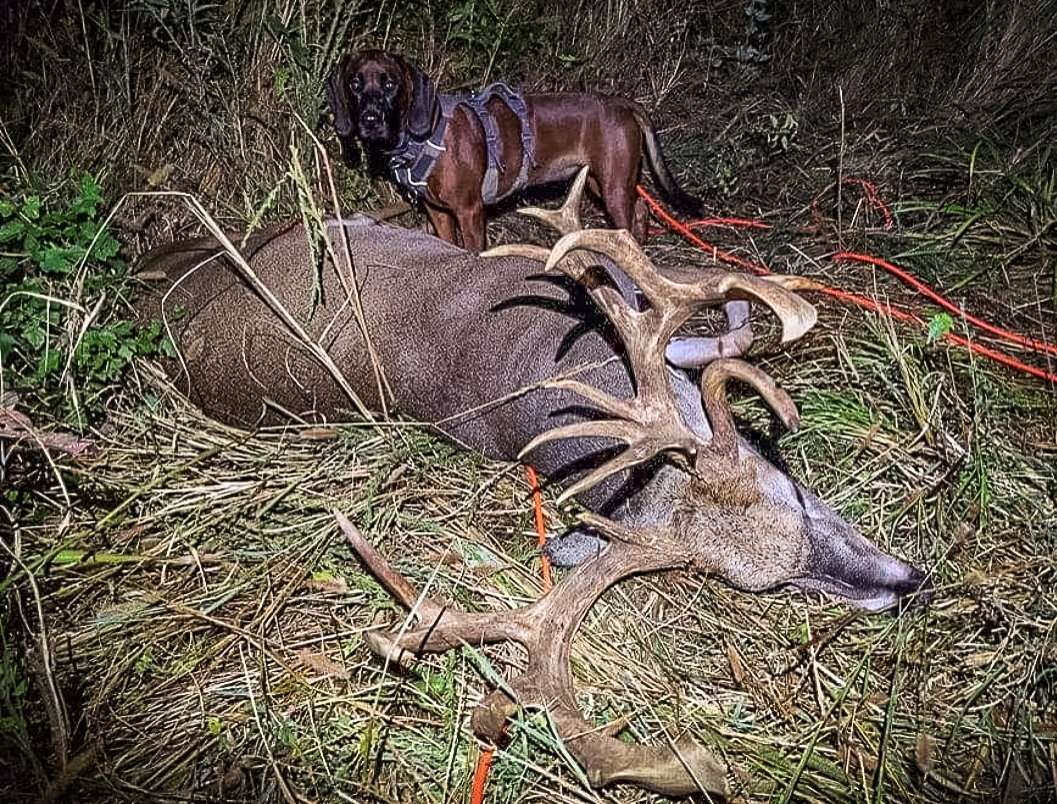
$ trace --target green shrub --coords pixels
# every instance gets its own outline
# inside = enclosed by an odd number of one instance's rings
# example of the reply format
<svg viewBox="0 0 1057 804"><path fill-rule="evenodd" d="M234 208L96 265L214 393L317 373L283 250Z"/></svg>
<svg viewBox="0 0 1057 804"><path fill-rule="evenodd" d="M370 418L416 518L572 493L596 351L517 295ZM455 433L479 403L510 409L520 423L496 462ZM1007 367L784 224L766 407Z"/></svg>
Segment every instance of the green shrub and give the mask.
<svg viewBox="0 0 1057 804"><path fill-rule="evenodd" d="M128 266L119 256L119 243L99 220L103 201L99 186L92 176L85 174L67 196L48 200L28 188L19 188L0 197L0 391L17 393L23 410L44 411L82 426L98 414L112 389L135 356L156 354L164 347L159 323L142 328L134 324L126 299L129 282Z"/></svg>

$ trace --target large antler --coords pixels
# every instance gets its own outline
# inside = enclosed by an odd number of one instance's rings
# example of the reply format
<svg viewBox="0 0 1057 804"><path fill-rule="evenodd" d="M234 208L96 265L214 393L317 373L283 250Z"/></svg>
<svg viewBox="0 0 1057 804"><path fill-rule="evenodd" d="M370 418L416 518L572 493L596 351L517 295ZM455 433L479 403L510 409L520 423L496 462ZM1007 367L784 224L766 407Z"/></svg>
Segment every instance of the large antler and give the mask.
<svg viewBox="0 0 1057 804"><path fill-rule="evenodd" d="M494 744L504 744L507 720L523 707L545 708L570 754L582 765L590 785L600 787L616 783L631 783L662 794L679 796L701 791L726 797L726 767L708 751L684 734L669 746L632 745L616 738L626 725L620 721L600 729L588 723L577 709L569 659L572 640L588 610L610 585L629 575L695 564L687 546L673 543L659 531L628 530L602 517L585 515L586 523L615 539L612 547L585 569L577 570L537 602L509 612L467 613L420 596L407 580L397 573L341 513L335 516L348 541L367 568L390 593L417 616L417 623L401 633L371 631L364 636L372 651L386 660L404 663L421 653L445 651L463 645L476 646L512 641L522 644L528 651L526 671L486 697L473 711L472 726L478 736Z"/></svg>
<svg viewBox="0 0 1057 804"><path fill-rule="evenodd" d="M727 326L725 332L717 336L696 336L673 339L666 346L665 353L667 360L677 367L688 369L701 368L719 358L741 356L751 347L754 337L749 316L749 303L733 299L723 305ZM518 210L521 214L537 219L564 236L584 229L580 212L589 169L585 166L578 173L562 206L555 211L537 207L526 207ZM543 262L548 260L551 250L539 245L519 243L498 246L482 253L481 257L496 257L519 256ZM634 283L616 266L604 261L601 265L629 305L639 309ZM801 282L800 288L810 287L805 282ZM788 277L777 281L789 281Z"/></svg>
<svg viewBox="0 0 1057 804"><path fill-rule="evenodd" d="M738 441L726 396L726 383L733 378L751 385L792 429L798 418L792 400L761 371L733 357L714 359L700 376L702 402L713 429L711 441L701 442L682 419L669 379L664 355L674 333L700 308L723 303L731 320L731 305L756 300L773 309L782 323L782 341L797 339L815 323L815 309L792 292L801 280L784 278L775 282L718 271L660 274L627 231L580 230L576 212L587 173L582 172L568 202L557 213L531 212L567 232L547 255L533 247L504 247L491 253L519 254L543 261L584 285L615 326L625 346L637 389L632 399L619 399L571 378L548 383L579 394L610 417L606 420L577 423L541 434L521 454L549 440L578 437L614 438L625 443L627 449L567 489L562 499L587 488L614 473L643 462L663 451L693 456L699 479L723 482L727 496L737 491L728 481L738 465ZM580 516L584 523L610 539L609 548L571 573L536 603L511 611L473 614L446 607L422 596L388 564L340 513L337 520L361 560L389 592L416 615L419 623L399 633L372 632L365 637L373 652L394 661L454 647L516 641L528 650L526 671L486 697L472 715L475 734L494 743L503 741L506 721L521 707L545 707L570 754L582 764L592 787L625 781L656 792L676 796L699 792L727 796L726 769L713 755L685 735L666 746L631 745L615 738L623 726L593 728L578 711L569 663L572 640L589 609L608 587L631 575L688 566L707 571L715 558L696 541L659 528L641 527L631 530L594 513ZM639 287L650 306L640 310L633 290L621 292L598 280L597 261L585 258L585 250L604 256Z"/></svg>
<svg viewBox="0 0 1057 804"><path fill-rule="evenodd" d="M698 309L734 300L756 300L771 308L781 320L783 343L801 337L816 321L815 309L780 283L722 271L710 271L674 280L659 273L628 231L583 230L561 237L546 262L546 270L557 268L584 285L616 328L624 344L637 389L633 400L618 399L578 380L563 379L551 381L548 386L575 392L611 417L605 420L581 422L547 431L531 441L521 452L523 456L542 444L556 439L590 437L610 438L624 442L626 449L568 488L558 500L576 495L612 474L642 463L663 452L675 452L697 458L703 447L727 458L736 457L736 443L723 389L731 376L751 384L788 424L796 423L793 403L761 372L738 360L724 359L711 364L701 379L707 413L718 437L703 445L682 420L668 375L664 354L673 335ZM592 279L590 261L565 259L573 252L584 249L600 253L618 265L640 288L650 305L646 311L635 310L617 291Z"/></svg>

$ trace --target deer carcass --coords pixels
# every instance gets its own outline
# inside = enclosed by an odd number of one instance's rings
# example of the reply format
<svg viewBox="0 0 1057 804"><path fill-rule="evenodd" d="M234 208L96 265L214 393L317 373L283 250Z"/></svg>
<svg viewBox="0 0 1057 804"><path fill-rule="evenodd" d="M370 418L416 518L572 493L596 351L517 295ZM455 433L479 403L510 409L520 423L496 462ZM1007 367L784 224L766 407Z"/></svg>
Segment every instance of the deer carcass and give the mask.
<svg viewBox="0 0 1057 804"><path fill-rule="evenodd" d="M797 338L815 323L814 309L794 291L806 283L790 278L771 281L718 270L657 269L628 233L580 229L577 213L584 174L559 214L532 210L563 234L553 249L508 246L479 257L423 233L356 218L329 226L332 256L317 279L305 231L298 226L249 238L237 260L213 238L177 243L147 255L139 274L163 280L162 291L142 301L141 312L167 320L182 359L167 366L176 384L208 413L227 422L244 425L289 418L340 420L357 404L375 411L389 407L495 459L526 459L590 510L573 544L593 546L585 561L538 603L514 612L467 614L426 601L419 609L420 624L399 637L374 634L372 647L392 657L510 639L529 647L528 671L479 707L473 721L478 733L496 740L516 705L544 705L594 785L629 781L659 792L724 791L722 767L692 743L660 748L626 744L584 722L577 712L567 661L572 635L593 602L613 583L634 573L693 566L748 591L789 586L816 590L875 611L926 593L924 573L878 549L822 501L770 464L735 433L725 388L732 378L753 387L789 427L798 421L794 403L765 374L737 357L748 346L747 302L758 302L779 316L785 341ZM341 522L355 549L390 591L410 607L416 596L348 522ZM715 338L673 340L676 332L699 308L724 305L730 330ZM703 367L698 383L670 363Z"/></svg>

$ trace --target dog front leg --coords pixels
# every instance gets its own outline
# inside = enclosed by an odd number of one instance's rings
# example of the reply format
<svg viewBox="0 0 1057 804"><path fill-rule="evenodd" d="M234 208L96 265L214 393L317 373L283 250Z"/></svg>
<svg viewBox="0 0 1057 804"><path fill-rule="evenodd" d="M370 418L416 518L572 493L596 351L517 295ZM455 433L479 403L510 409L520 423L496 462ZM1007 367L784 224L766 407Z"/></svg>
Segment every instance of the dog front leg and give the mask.
<svg viewBox="0 0 1057 804"><path fill-rule="evenodd" d="M483 205L476 203L457 209L455 213L461 234L464 248L469 251L479 253L485 249L486 237L486 219Z"/></svg>
<svg viewBox="0 0 1057 804"><path fill-rule="evenodd" d="M434 232L437 237L453 244L458 245L457 221L453 214L445 210L430 205L426 205L426 211L433 228Z"/></svg>

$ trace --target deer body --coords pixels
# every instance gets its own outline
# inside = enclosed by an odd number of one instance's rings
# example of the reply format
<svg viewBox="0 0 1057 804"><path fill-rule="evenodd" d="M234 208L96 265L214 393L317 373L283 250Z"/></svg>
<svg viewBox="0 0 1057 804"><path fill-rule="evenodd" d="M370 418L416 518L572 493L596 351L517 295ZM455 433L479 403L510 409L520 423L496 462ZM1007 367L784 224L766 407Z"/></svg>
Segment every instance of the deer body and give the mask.
<svg viewBox="0 0 1057 804"><path fill-rule="evenodd" d="M514 460L529 441L554 426L577 420L566 408L583 408L583 401L566 391L540 388L517 395L518 391L559 374L581 370L576 376L616 396L629 396L632 383L611 336L577 285L559 274L545 275L539 262L520 257L487 260L426 234L355 217L345 225L370 338L392 395L387 404L403 415L433 426L455 441L495 459ZM169 364L175 385L212 417L246 427L289 420L279 409L311 421L348 419L353 407L332 376L311 356L240 275L211 237L160 248L143 259L139 274L163 280L160 292L170 291L164 302L156 293L140 304L147 316L166 319L182 352L186 369L174 362ZM334 267L329 260L322 274L322 304L314 303L313 263L302 227L253 236L243 250L255 272L314 338L320 340L370 410L382 410L382 397L365 340ZM557 477L606 445L594 438L564 445L546 444L532 455L533 465L546 476ZM613 484L585 492L584 505L602 510L615 489ZM337 224L329 228L336 254L344 250Z"/></svg>
<svg viewBox="0 0 1057 804"><path fill-rule="evenodd" d="M435 427L456 442L496 459L513 460L532 442L554 428L581 422L591 406L570 390L537 386L555 376L570 376L620 400L632 396L634 385L619 338L577 283L524 256L480 257L422 232L377 223L360 216L344 222L369 338L391 395L390 406L403 415ZM703 528L717 535L735 530L716 546L724 555L719 574L743 588L764 589L788 583L823 590L870 608L885 608L919 587L922 573L882 553L812 495L760 457L740 438L737 451L752 466L754 491L766 504L737 503L730 509L696 505L695 475L656 459L577 493L586 508L629 524L666 526L678 517L680 529ZM140 302L141 313L167 322L183 360L167 365L175 385L212 417L242 426L285 421L291 413L308 421L347 419L353 406L332 376L304 347L246 281L215 241L209 238L164 246L142 260L139 275L162 280L158 293ZM382 394L365 339L333 262L326 260L319 279L322 303L315 303L313 259L300 225L251 237L242 250L253 271L332 358L368 409L381 410ZM580 437L539 443L527 458L545 477L563 482L581 476L614 448L612 438ZM685 425L705 443L712 435L697 390L682 371L667 369L673 400ZM327 229L336 255L344 254L341 227L333 221ZM784 536L791 526L798 538L784 546L770 541ZM737 536L738 529L759 534L751 540Z"/></svg>
<svg viewBox="0 0 1057 804"><path fill-rule="evenodd" d="M365 327L354 316L353 273L326 260L319 278L301 226L256 235L245 244L241 268L211 239L172 244L146 256L139 276L162 281L157 293L140 301L141 314L166 321L182 358L166 365L175 385L212 416L243 427L290 418L341 420L354 408L350 397L248 280L247 267L331 360L366 407L395 409L492 458L512 460L524 455L546 477L566 482L590 512L583 521L611 541L537 603L514 611L467 613L419 597L346 519L338 519L357 555L395 598L418 611L420 623L405 632L374 632L367 641L376 653L394 658L466 644L518 640L529 652L528 670L475 709L474 730L485 739L500 740L504 721L520 705L548 706L569 750L583 763L593 786L629 781L661 793L725 792L724 769L709 752L686 741L677 750L626 744L584 722L577 712L568 664L569 644L585 613L604 590L628 575L690 565L748 591L788 586L815 589L868 609L888 608L921 591L925 574L878 549L820 500L769 463L737 436L726 399L726 381L736 379L752 386L790 427L798 422L794 404L760 371L735 357L751 343L746 300L761 301L783 321L783 339L795 339L814 324L814 310L783 280L773 283L717 271L658 271L626 232L578 231L577 203L587 174L583 172L555 227L568 232L550 251L526 246L486 259L423 233L374 223L363 217L329 225L328 235L339 265L347 243ZM675 333L697 308L724 303L729 331L718 338L687 339L671 350ZM668 363L701 365L700 387ZM649 303L640 308L632 281Z"/></svg>

